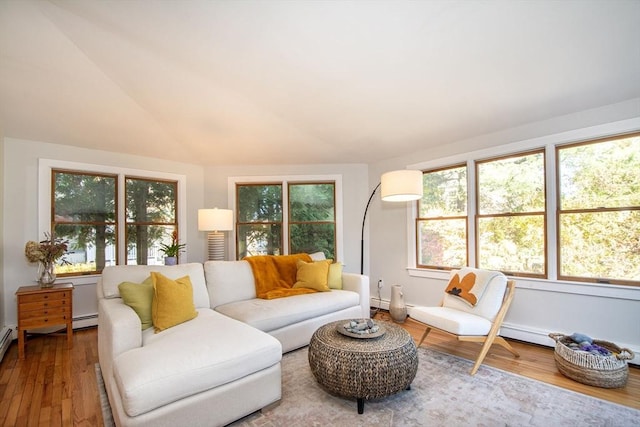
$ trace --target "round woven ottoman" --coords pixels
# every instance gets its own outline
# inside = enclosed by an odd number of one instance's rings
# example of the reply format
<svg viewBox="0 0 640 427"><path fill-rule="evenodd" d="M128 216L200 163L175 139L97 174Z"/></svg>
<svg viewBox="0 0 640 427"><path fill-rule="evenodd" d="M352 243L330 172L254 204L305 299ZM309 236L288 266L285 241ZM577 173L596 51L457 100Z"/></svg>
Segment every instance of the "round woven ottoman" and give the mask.
<svg viewBox="0 0 640 427"><path fill-rule="evenodd" d="M409 388L417 372L418 358L415 344L411 336L402 328L389 323L377 323L386 329L386 334L375 338L353 338L340 333L336 330L349 320L341 320L320 327L312 336L308 353L310 368L318 383L328 391L337 395L357 399L358 413L363 414L365 400L385 397Z"/></svg>

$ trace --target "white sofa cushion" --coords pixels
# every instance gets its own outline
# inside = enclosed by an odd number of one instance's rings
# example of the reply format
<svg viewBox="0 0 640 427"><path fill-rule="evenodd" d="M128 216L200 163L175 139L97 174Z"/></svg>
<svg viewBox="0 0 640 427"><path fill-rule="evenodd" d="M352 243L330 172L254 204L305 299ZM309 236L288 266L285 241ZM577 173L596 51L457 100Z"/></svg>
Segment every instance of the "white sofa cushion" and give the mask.
<svg viewBox="0 0 640 427"><path fill-rule="evenodd" d="M246 261L208 261L204 263L204 272L209 292L210 303L210 307L215 309L217 306L236 301L252 299L256 298L256 293L253 273L250 264Z"/></svg>
<svg viewBox="0 0 640 427"><path fill-rule="evenodd" d="M134 417L175 401L231 382L280 363L282 353L281 345L278 340L249 326L208 309L198 309L199 317L156 334L143 334L143 346L119 355L114 362L114 375L124 409L128 416Z"/></svg>
<svg viewBox="0 0 640 427"><path fill-rule="evenodd" d="M263 331L267 332L300 322L354 306L360 306L360 294L351 291L339 290L332 290L328 292L321 292L267 300L257 298L220 305L215 308L220 313L243 322Z"/></svg>
<svg viewBox="0 0 640 427"><path fill-rule="evenodd" d="M105 267L102 272L101 281L102 292L105 298L120 298L118 287L119 284L125 281L139 283L146 279L154 271L159 272L171 279L175 279L189 275L193 288L194 304L196 308L208 308L210 303L204 276L203 265L199 263L188 263L173 266L157 265L124 265Z"/></svg>
<svg viewBox="0 0 640 427"><path fill-rule="evenodd" d="M492 325L491 322L483 317L448 307L413 307L410 312L410 316L416 320L445 331L458 335L482 336L487 335Z"/></svg>

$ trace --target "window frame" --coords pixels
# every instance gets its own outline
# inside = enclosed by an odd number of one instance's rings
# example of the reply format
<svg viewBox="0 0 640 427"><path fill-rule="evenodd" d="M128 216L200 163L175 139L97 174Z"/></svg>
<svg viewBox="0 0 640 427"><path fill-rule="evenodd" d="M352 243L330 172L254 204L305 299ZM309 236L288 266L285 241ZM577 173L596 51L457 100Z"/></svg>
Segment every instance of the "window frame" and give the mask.
<svg viewBox="0 0 640 427"><path fill-rule="evenodd" d="M458 268L449 266L426 265L420 264L420 242L419 225L421 222L436 221L457 220L464 219L465 225L465 229L466 241L469 241L470 226L469 213L469 173L467 163L460 163L422 171L424 178L424 174L440 172L445 170L462 168L466 168L466 191L467 195L466 199L466 214L462 215L441 217L420 217L420 199L416 203L415 210L416 214L415 223L415 263L417 268L449 271ZM466 266L470 261L470 253L469 246L467 243L465 252Z"/></svg>
<svg viewBox="0 0 640 427"><path fill-rule="evenodd" d="M88 174L109 175L117 176L117 188L122 190L118 191L116 203L118 207L116 223L117 227L117 242L126 242L125 235L126 222L125 211L126 204L125 199L125 177L143 178L162 181L177 181L177 212L178 236L187 236L188 224L186 207L187 179L185 175L155 171L61 160L40 158L38 162L38 238L51 231L52 217L52 170L62 170ZM116 258L118 265L122 265L122 260L127 258L126 245L118 245L117 249ZM99 272L82 273L81 272L64 274L64 278L100 276ZM187 250L181 257L181 262L188 263L188 245ZM185 238L182 243L187 243Z"/></svg>
<svg viewBox="0 0 640 427"><path fill-rule="evenodd" d="M475 239L473 249L475 253L475 260L474 265L478 267L480 260L480 246L479 242L480 238L480 220L484 218L509 218L527 216L542 216L543 220L543 245L544 273L540 274L512 271L501 271L505 274L514 277L527 277L544 279L548 279L549 266L548 243L547 239L548 233L548 205L547 200L549 187L546 178L548 174L546 148L542 148L529 151L512 153L495 157L473 160L475 183L474 187L475 197L475 205L473 210L473 214L475 229ZM517 213L513 212L509 213L483 214L480 213L480 200L479 165L517 157L524 157L541 153L543 165L543 176L544 210L524 213Z"/></svg>
<svg viewBox="0 0 640 427"><path fill-rule="evenodd" d="M291 249L291 236L290 229L292 224L333 224L334 228L333 234L335 245L335 251L334 258L338 258L337 237L336 225L337 221L336 206L336 185L335 181L305 181L304 182L290 181L287 184L287 228L287 239L288 237L287 246L290 251ZM291 186L300 185L323 185L325 184L332 184L334 188L333 195L334 217L333 221L296 221L292 220L291 199Z"/></svg>
<svg viewBox="0 0 640 427"><path fill-rule="evenodd" d="M481 140L486 148L482 148L442 157L437 159L406 165L410 169L418 169L422 170L439 168L465 161L472 168L473 162L480 159L545 148L545 160L547 165L555 165L555 146L592 141L605 138L615 138L640 133L640 117L633 118L584 128L580 128L519 141L504 141L509 136L505 134L492 135L491 140L486 138ZM636 293L640 291L640 287L636 284L596 283L559 279L556 262L557 248L554 243L547 246L547 266L548 270L546 279L527 277L520 277L517 287L544 291L593 296L636 298ZM416 253L415 240L417 235L415 226L416 210L412 202L407 208L407 248L408 256L406 269L410 277L448 280L450 272L432 269L418 268L416 264ZM547 193L546 197L547 215L547 242L555 242L557 233L556 214L556 175L555 166L546 170ZM470 182L471 192L469 196L475 198L475 182ZM473 250L470 254L469 265L475 265L475 254ZM474 240L470 245L475 245L475 230L468 237ZM470 179L476 180L472 173ZM470 200L471 206L476 203ZM470 226L475 228L474 221Z"/></svg>
<svg viewBox="0 0 640 427"><path fill-rule="evenodd" d="M236 209L234 220L237 220L237 195L236 191L237 185L264 184L281 184L283 189L283 201L282 244L283 254L288 254L290 250L289 241L289 199L288 184L306 184L334 182L335 186L334 196L335 210L336 256L336 262L343 262L344 247L343 218L343 194L342 175L328 174L330 175L280 175L258 176L234 176L228 177L227 182L228 206L232 206ZM237 259L237 249L236 244L237 234L237 226L234 226L233 237L229 239L230 241L228 252L230 259Z"/></svg>
<svg viewBox="0 0 640 427"><path fill-rule="evenodd" d="M560 219L562 214L599 213L604 213L628 211L640 211L640 206L610 207L561 209L561 198L560 159L559 152L563 149L587 145L590 145L632 137L640 137L640 131L606 137L586 140L565 144L555 144L554 151L555 167L554 172L556 177L555 184L555 221L557 225L555 237L556 249L556 254L555 261L558 280L591 283L620 285L640 287L640 281L636 281L620 279L587 277L566 275L561 273L561 264L562 260L561 251L561 223Z"/></svg>

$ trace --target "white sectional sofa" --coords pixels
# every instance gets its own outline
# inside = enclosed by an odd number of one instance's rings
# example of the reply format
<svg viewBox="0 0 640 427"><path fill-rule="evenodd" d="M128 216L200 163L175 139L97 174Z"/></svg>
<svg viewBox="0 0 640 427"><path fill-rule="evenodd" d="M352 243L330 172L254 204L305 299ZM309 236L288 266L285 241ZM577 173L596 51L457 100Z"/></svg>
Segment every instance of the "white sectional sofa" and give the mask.
<svg viewBox="0 0 640 427"><path fill-rule="evenodd" d="M99 360L114 418L118 426L222 426L278 401L281 397L281 353L307 345L314 331L323 324L336 320L369 316L369 282L366 276L343 273L343 289L265 300L256 298L252 269L246 261L211 261L204 264L194 263L175 266L118 266L105 268L97 288L99 304L98 336ZM194 304L199 316L156 334L152 328L142 331L140 317L120 299L118 285L124 281L140 283L154 270L173 280L188 275L192 282Z"/></svg>

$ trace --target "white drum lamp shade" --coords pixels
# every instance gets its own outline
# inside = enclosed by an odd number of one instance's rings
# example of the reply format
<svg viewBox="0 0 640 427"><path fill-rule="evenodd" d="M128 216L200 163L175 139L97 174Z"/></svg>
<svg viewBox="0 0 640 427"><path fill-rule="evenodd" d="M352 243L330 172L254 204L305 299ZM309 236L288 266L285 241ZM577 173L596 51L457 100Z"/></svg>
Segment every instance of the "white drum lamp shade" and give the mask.
<svg viewBox="0 0 640 427"><path fill-rule="evenodd" d="M224 231L228 231L233 230L234 219L232 210L215 208L211 209L198 209L198 227L199 231L208 231L208 260L225 260L225 244Z"/></svg>
<svg viewBox="0 0 640 427"><path fill-rule="evenodd" d="M417 200L423 198L423 173L419 170L399 170L385 173L381 177L381 197L383 201L392 202L403 202Z"/></svg>

